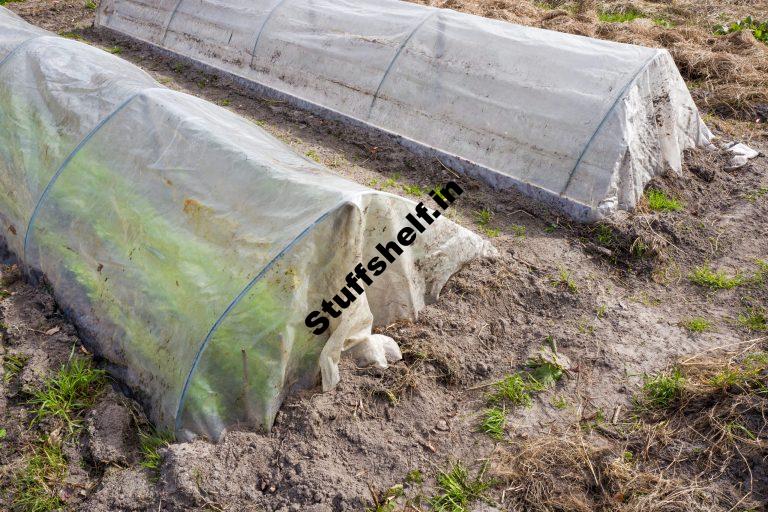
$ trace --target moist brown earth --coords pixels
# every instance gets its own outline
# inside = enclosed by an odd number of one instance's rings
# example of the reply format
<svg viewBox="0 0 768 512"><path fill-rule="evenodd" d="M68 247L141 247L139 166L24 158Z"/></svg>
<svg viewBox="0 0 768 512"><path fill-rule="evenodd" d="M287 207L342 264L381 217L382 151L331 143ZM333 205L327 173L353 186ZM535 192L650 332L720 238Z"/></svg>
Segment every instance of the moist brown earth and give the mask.
<svg viewBox="0 0 768 512"><path fill-rule="evenodd" d="M304 510L426 510L429 497L438 494L436 477L457 461L477 472L500 475L485 493L487 500L465 505L467 510L727 510L767 501L765 436L757 435L763 451L743 464L730 462L714 473L676 460L654 470L655 488L668 490L664 500L638 505L647 487L607 493L606 478L616 478L617 464L603 462L631 444L617 426L635 422L632 401L648 375L663 371L681 359L740 347L760 349L764 333L749 330L738 318L768 307L768 290L757 260L768 260L768 162L762 156L741 169L727 172L728 156L717 152L688 152L683 173L658 179L650 186L680 200L683 211L655 212L647 204L598 226L575 225L513 192L497 192L477 181L457 176L436 161L415 157L385 137L377 137L276 102L254 98L226 80L187 68L134 42L106 35L92 28L93 12L81 1L30 0L6 5L32 23L112 51L146 70L166 86L208 99L252 120L289 145L351 180L406 196L403 185L419 185L423 191L453 178L467 191L453 207L453 220L489 238L499 251L499 258L474 261L451 278L438 301L425 309L416 323L397 323L379 330L400 342L405 359L386 370L361 369L344 361L341 384L332 392L308 391L287 398L270 433L230 432L218 445L202 440L162 447L159 472L143 467L138 431L148 427L140 408L116 388L105 390L84 418L84 428L63 442L68 477L54 488L69 510ZM670 49L713 131L724 141L740 140L765 153L768 149L765 121L768 47L747 34L715 38L710 26L747 15L768 20L766 2L557 2L448 0L431 4L523 24ZM0 304L4 332L1 353L27 357L23 370L11 380L0 379L0 409L7 436L0 440L0 509L13 507L18 472L26 465L34 440L57 433L53 424L34 423L28 394L56 372L72 353L88 353L46 289L25 283L12 266L3 271L4 298ZM492 384L522 368L542 350L553 351L567 371L555 387L536 394L531 406L505 409L508 424L503 439L496 440L477 430ZM690 274L701 265L749 277L744 285L716 291L691 283ZM536 506L521 497L529 491L508 477L510 469L551 484L550 496L540 493ZM646 17L626 23L601 22L597 13L623 10L642 11ZM713 329L694 334L682 324L695 316L709 320ZM386 503L386 492L399 484L406 496ZM581 495L557 484L585 480ZM532 453L544 465L514 466ZM650 468L657 451L637 449L649 457L637 463ZM480 226L477 211L492 211L490 225ZM580 474L565 471L576 459L586 464ZM695 480L701 489L673 487Z"/></svg>

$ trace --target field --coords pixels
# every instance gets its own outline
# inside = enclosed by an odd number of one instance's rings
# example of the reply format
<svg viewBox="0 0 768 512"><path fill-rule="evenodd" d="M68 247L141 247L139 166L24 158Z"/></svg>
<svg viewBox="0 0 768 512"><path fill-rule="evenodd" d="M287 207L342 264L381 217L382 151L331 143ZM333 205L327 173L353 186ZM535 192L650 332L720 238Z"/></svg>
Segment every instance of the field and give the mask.
<svg viewBox="0 0 768 512"><path fill-rule="evenodd" d="M417 322L391 325L379 331L399 341L405 359L387 370L360 369L344 362L340 387L326 394L314 389L288 398L271 433L232 432L220 443L173 443L166 433L154 431L138 406L98 369L47 291L26 285L13 265L3 268L0 295L3 363L0 378L0 510L78 510L453 511L536 510L588 511L759 510L768 500L768 422L768 160L768 42L764 32L730 24L749 17L758 22L768 20L768 1L748 1L582 2L511 0L449 0L430 4L521 24L670 49L708 125L722 141L743 141L764 154L742 168L728 171L728 154L705 150L687 153L683 174L653 181L639 210L598 225L577 225L512 192L498 192L473 179L457 178L466 192L454 205L453 220L487 237L499 251L499 258L475 261L450 279L438 302L427 307ZM456 176L437 161L416 157L384 137L377 137L273 101L253 98L227 80L198 72L135 43L105 35L91 27L96 4L79 0L27 0L4 5L36 25L105 49L140 66L165 85L207 99L252 120L301 153L358 183L414 198ZM78 364L64 365L74 352Z"/></svg>

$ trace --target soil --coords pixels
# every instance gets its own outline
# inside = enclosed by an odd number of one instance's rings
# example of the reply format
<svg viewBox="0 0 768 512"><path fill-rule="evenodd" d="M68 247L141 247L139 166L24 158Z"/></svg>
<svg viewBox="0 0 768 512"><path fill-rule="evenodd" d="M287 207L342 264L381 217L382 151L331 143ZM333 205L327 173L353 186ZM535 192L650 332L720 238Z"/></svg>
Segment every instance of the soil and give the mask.
<svg viewBox="0 0 768 512"><path fill-rule="evenodd" d="M645 205L600 226L575 225L514 192L498 192L472 179L458 178L466 192L454 206L453 220L486 236L476 221L478 210L490 209L499 258L476 260L450 279L437 302L425 308L417 322L395 324L380 330L399 342L405 359L386 370L362 369L343 361L341 384L327 394L314 389L287 398L270 433L231 432L217 445L203 440L173 444L160 450L162 462L158 472L142 467L138 431L148 424L139 407L116 388L105 391L86 415L83 432L64 443L69 475L59 493L69 510L210 510L323 511L363 510L394 486L401 483L414 511L419 498L433 495L438 473L457 460L474 469L520 441L564 435L604 417L625 418L645 374L659 372L683 357L760 338L737 321L747 308L768 308L768 286L756 284L716 292L693 284L688 276L702 264L733 274L755 275L759 258L768 261L768 163L763 155L739 170L727 171L728 156L717 152L688 152L683 174L657 180L652 185L684 203L684 211L659 213ZM624 24L599 22L594 8L559 2L449 0L432 4L520 23L614 39L668 47L672 51L713 131L724 141L741 140L766 154L768 142L764 121L766 48L749 36L725 40L706 35L705 26L746 15L768 20L766 2L634 2L633 6L681 26L668 28L637 20ZM382 188L389 177L426 188L456 177L438 162L417 157L386 138L367 134L280 103L255 98L224 79L180 66L136 43L100 33L91 27L94 14L81 0L30 0L6 5L32 23L112 51L148 71L164 85L205 98L253 120L303 154L312 155L335 172L357 182ZM45 288L35 288L19 279L16 268L8 265L1 275L8 294L0 303L4 331L1 353L27 356L23 371L8 382L0 378L0 412L7 437L0 440L0 508L11 508L15 477L33 440L51 426L35 422L27 394L64 364L71 352L87 352ZM506 440L499 442L477 431L490 384L524 367L526 360L553 346L568 372L555 388L537 395L531 407L508 410ZM762 501L768 499L765 479L746 489L742 473L731 471L718 476L720 485ZM685 60L692 53L743 67L716 75ZM487 492L494 507L507 510L514 490L494 487ZM711 332L692 333L681 324L692 317L705 317L715 326ZM598 428L586 434L589 444L611 444ZM601 8L628 8L627 2L605 2ZM415 469L425 476L422 483L408 477ZM474 510L494 510L480 502ZM735 85L748 92L738 97Z"/></svg>

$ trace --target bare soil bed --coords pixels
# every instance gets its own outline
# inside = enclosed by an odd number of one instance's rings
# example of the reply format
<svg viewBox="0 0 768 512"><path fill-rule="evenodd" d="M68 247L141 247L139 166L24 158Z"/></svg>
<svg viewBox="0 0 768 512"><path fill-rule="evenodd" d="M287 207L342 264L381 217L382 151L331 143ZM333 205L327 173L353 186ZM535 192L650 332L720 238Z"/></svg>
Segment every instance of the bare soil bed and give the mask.
<svg viewBox="0 0 768 512"><path fill-rule="evenodd" d="M497 192L477 181L457 176L436 161L417 158L394 143L279 103L255 98L222 79L190 69L132 42L101 34L92 27L94 5L80 0L28 0L6 5L34 24L109 50L145 69L163 84L207 99L251 119L298 151L354 181L406 196L455 178L467 191L454 206L453 220L489 238L501 256L473 262L450 279L438 302L427 307L417 322L395 324L379 330L400 342L405 359L387 370L360 369L345 361L340 386L327 394L314 389L287 399L271 433L230 432L221 443L151 443L152 429L139 406L103 377L87 385L89 400L76 410L73 429L56 416L39 417L34 397L74 354L88 361L88 348L80 345L76 331L58 311L48 290L23 283L13 265L3 269L0 306L3 366L0 393L0 509L35 510L23 497L38 497L39 510L263 510L267 511L530 510L758 510L768 499L766 420L768 277L768 163L763 155L739 170L727 171L728 155L704 151L688 153L683 174L658 180L649 187L677 203L666 211L652 200L611 222L593 226L574 225L513 192ZM745 17L768 20L767 2L559 2L449 0L432 4L524 24L628 42L670 48L711 128L724 141L739 140L767 153L768 46L745 32L720 37L712 34L713 25Z"/></svg>

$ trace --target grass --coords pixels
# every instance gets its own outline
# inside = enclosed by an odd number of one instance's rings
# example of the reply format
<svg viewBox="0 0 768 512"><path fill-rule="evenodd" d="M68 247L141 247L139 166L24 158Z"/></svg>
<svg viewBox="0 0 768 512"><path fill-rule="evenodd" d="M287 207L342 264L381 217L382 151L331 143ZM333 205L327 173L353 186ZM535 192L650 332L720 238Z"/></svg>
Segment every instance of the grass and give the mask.
<svg viewBox="0 0 768 512"><path fill-rule="evenodd" d="M320 162L320 158L316 151L311 149L305 153L306 156L312 160L319 163Z"/></svg>
<svg viewBox="0 0 768 512"><path fill-rule="evenodd" d="M3 359L4 380L7 384L9 382L22 371L28 360L28 356L13 354L6 354Z"/></svg>
<svg viewBox="0 0 768 512"><path fill-rule="evenodd" d="M107 49L107 51L111 54L117 54L115 55L122 53L122 47L116 45Z"/></svg>
<svg viewBox="0 0 768 512"><path fill-rule="evenodd" d="M7 430L4 428L0 428L0 440L2 440L6 438L7 436Z"/></svg>
<svg viewBox="0 0 768 512"><path fill-rule="evenodd" d="M33 392L29 404L36 407L36 415L33 424L49 417L63 422L71 434L80 427L79 413L93 405L106 381L105 371L93 368L90 361L82 358L74 358L61 368L55 376L44 383L43 387Z"/></svg>
<svg viewBox="0 0 768 512"><path fill-rule="evenodd" d="M642 398L638 401L638 405L642 408L649 409L664 409L668 407L681 397L684 388L685 380L680 370L676 368L670 372L645 377L642 389Z"/></svg>
<svg viewBox="0 0 768 512"><path fill-rule="evenodd" d="M159 470L161 459L159 452L160 449L169 445L174 439L173 434L169 432L160 430L153 430L149 432L139 431L140 443L140 450L142 454L141 466L155 472Z"/></svg>
<svg viewBox="0 0 768 512"><path fill-rule="evenodd" d="M567 398L561 395L552 398L551 403L556 409L561 410L566 409L569 405Z"/></svg>
<svg viewBox="0 0 768 512"><path fill-rule="evenodd" d="M732 22L728 25L719 25L715 27L714 32L717 35L724 35L745 30L751 31L755 38L756 39L764 43L768 44L768 20L761 22L757 21L752 16L748 16L741 20Z"/></svg>
<svg viewBox="0 0 768 512"><path fill-rule="evenodd" d="M618 23L624 23L632 21L636 19L645 17L643 12L631 8L620 11L613 12L603 11L598 13L598 18L601 22Z"/></svg>
<svg viewBox="0 0 768 512"><path fill-rule="evenodd" d="M58 494L58 489L67 474L67 465L60 446L47 440L38 446L21 471L15 475L15 485L16 489L11 506L11 510L21 512L46 512L60 509L65 505Z"/></svg>
<svg viewBox="0 0 768 512"><path fill-rule="evenodd" d="M597 228L595 237L598 243L603 246L608 247L612 246L614 242L613 232L609 226L602 224L597 227Z"/></svg>
<svg viewBox="0 0 768 512"><path fill-rule="evenodd" d="M490 222L493 216L493 212L487 208L483 208L483 209L475 212L475 221L479 226L483 227L487 226Z"/></svg>
<svg viewBox="0 0 768 512"><path fill-rule="evenodd" d="M402 185L403 191L408 195L418 197L423 196L424 192L419 185Z"/></svg>
<svg viewBox="0 0 768 512"><path fill-rule="evenodd" d="M85 5L86 9L92 10L96 10L98 6L98 4L93 0L86 0Z"/></svg>
<svg viewBox="0 0 768 512"><path fill-rule="evenodd" d="M648 205L651 210L657 212L673 212L682 211L684 208L683 204L677 200L667 195L663 192L657 189L649 189L646 195L648 201Z"/></svg>
<svg viewBox="0 0 768 512"><path fill-rule="evenodd" d="M681 326L682 326L689 331L695 333L699 333L708 331L712 328L712 324L707 320L703 318L699 317L689 319L681 321Z"/></svg>
<svg viewBox="0 0 768 512"><path fill-rule="evenodd" d="M762 332L768 330L768 318L766 317L766 313L764 309L755 307L748 307L744 313L739 315L738 320L739 324L751 331L756 332Z"/></svg>
<svg viewBox="0 0 768 512"><path fill-rule="evenodd" d="M489 403L496 404L507 402L514 406L529 407L532 403L532 393L541 390L540 386L525 375L521 373L516 373L506 377L501 381L496 383L493 390L487 397Z"/></svg>
<svg viewBox="0 0 768 512"><path fill-rule="evenodd" d="M484 493L490 487L491 482L484 480L482 473L476 478L471 478L468 469L460 463L455 463L449 472L440 472L437 477L437 486L438 494L428 501L434 512L469 512L471 504L484 498Z"/></svg>
<svg viewBox="0 0 768 512"><path fill-rule="evenodd" d="M502 407L491 407L484 412L483 419L480 425L480 431L488 435L495 440L501 440L504 436L506 425L506 410Z"/></svg>
<svg viewBox="0 0 768 512"><path fill-rule="evenodd" d="M512 227L515 237L521 238L525 238L526 236L527 231L526 226L520 225L513 225Z"/></svg>
<svg viewBox="0 0 768 512"><path fill-rule="evenodd" d="M694 269L689 278L694 284L714 290L732 289L743 284L745 281L744 277L737 273L735 276L729 276L722 271L714 271L707 266L701 266Z"/></svg>
<svg viewBox="0 0 768 512"><path fill-rule="evenodd" d="M566 268L561 268L558 275L549 282L555 287L563 288L574 294L578 293L578 287L575 282L570 272Z"/></svg>

